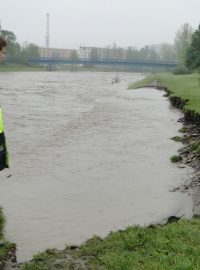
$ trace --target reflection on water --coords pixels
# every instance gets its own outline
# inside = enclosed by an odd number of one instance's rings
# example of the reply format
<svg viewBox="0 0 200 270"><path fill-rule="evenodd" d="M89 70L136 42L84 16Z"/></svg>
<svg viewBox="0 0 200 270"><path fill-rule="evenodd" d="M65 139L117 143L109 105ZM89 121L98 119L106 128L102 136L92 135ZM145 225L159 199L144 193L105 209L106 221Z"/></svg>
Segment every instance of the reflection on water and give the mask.
<svg viewBox="0 0 200 270"><path fill-rule="evenodd" d="M5 125L9 148L11 163L11 170L2 172L0 180L0 203L4 208L8 219L7 228L8 239L17 243L19 260L29 259L36 252L52 247L63 248L66 243L78 244L95 234L104 235L110 231L133 224L148 224L162 219L170 215L181 214L191 210L190 199L186 194L168 192L174 187L178 186L185 181L184 177L189 169L178 169L176 165L170 163L169 157L175 153L180 145L169 139L176 134L181 125L176 121L180 116L177 111L169 109L169 104L163 96L163 92L152 89L143 89L131 91L126 90L130 83L141 78L142 74L132 74L124 73L118 74L119 82L112 85L112 81L116 74L111 73L4 73L0 73L1 103L4 111ZM5 178L11 172L13 177Z"/></svg>

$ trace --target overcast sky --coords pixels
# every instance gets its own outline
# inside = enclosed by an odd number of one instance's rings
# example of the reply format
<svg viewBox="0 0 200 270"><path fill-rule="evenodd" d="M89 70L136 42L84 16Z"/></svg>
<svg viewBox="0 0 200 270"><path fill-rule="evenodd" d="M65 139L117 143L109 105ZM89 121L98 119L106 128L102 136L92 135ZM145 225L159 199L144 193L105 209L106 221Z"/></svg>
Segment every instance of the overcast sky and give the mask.
<svg viewBox="0 0 200 270"><path fill-rule="evenodd" d="M155 44L164 42L173 43L174 37L176 32L181 25L187 22L196 29L200 21L200 0L0 0L0 16L1 24L3 29L13 31L20 43L26 41L35 43L41 46L45 46L46 24L46 13L50 13L50 47L69 48L78 48L80 45L106 47L104 46L111 45L115 42L118 46L125 47L131 46L142 47L145 45Z"/></svg>

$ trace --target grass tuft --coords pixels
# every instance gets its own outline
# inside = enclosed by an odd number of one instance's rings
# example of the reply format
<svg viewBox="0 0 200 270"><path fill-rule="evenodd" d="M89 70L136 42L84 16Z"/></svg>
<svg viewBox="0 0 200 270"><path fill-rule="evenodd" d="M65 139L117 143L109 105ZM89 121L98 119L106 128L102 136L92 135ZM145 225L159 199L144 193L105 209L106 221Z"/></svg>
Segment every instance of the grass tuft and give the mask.
<svg viewBox="0 0 200 270"><path fill-rule="evenodd" d="M192 141L189 143L189 147L190 151L200 152L200 142L198 141Z"/></svg>
<svg viewBox="0 0 200 270"><path fill-rule="evenodd" d="M4 239L4 231L6 220L4 215L3 212L2 208L0 206L0 241L3 242L3 245L0 246L0 268L1 270L1 265L2 263L5 259L10 249L13 245Z"/></svg>
<svg viewBox="0 0 200 270"><path fill-rule="evenodd" d="M170 157L171 162L175 163L178 162L182 161L182 156L178 155L174 155Z"/></svg>
<svg viewBox="0 0 200 270"><path fill-rule="evenodd" d="M3 236L4 230L6 219L5 221L5 216L4 216L2 208L0 206L0 240Z"/></svg>
<svg viewBox="0 0 200 270"><path fill-rule="evenodd" d="M188 130L184 127L183 127L178 130L180 133L184 133Z"/></svg>
<svg viewBox="0 0 200 270"><path fill-rule="evenodd" d="M177 142L183 142L183 138L179 136L175 136L170 139L173 140Z"/></svg>

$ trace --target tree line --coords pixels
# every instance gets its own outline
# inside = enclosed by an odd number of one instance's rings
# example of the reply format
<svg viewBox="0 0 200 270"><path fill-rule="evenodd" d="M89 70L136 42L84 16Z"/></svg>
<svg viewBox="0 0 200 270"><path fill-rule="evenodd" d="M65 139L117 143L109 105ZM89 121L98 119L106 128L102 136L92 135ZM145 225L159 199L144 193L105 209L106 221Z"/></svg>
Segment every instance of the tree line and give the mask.
<svg viewBox="0 0 200 270"><path fill-rule="evenodd" d="M190 45L188 47L186 52L185 63L186 67L190 68L192 71L196 71L200 72L200 26L199 24L198 29L196 29L192 36Z"/></svg>
<svg viewBox="0 0 200 270"><path fill-rule="evenodd" d="M178 30L175 34L174 43L172 44L164 43L155 45L145 46L143 48L139 49L133 46L131 46L126 49L119 47L114 43L113 46L109 46L105 48L110 53L111 51L111 56L116 59L124 57L124 51L126 50L126 59L131 60L149 60L178 61L181 66L185 66L191 69L195 69L200 68L200 24L197 30L194 30L188 23L184 23ZM26 64L29 58L38 58L40 55L39 51L39 47L35 44L30 43L26 42L22 44L18 44L15 34L11 31L0 29L0 36L4 38L7 41L8 45L6 49L6 56L10 62L22 64ZM91 58L98 58L98 48L93 48L91 52Z"/></svg>
<svg viewBox="0 0 200 270"><path fill-rule="evenodd" d="M192 27L187 23L183 24L175 34L174 43L172 44L164 43L153 45L147 45L139 49L133 46L130 46L126 49L119 47L114 43L113 46L109 46L105 48L105 54L103 50L99 52L98 48L92 48L91 58L100 58L102 53L106 56L109 56L106 58L120 59L120 58L124 59L124 56L128 60L136 60L169 61L179 61L180 65L184 65L186 58L186 53L191 41L192 36L194 31Z"/></svg>
<svg viewBox="0 0 200 270"><path fill-rule="evenodd" d="M14 63L23 64L27 64L29 58L38 58L39 56L39 47L35 44L24 42L23 44L19 44L17 41L17 39L14 33L11 31L0 29L0 36L5 39L7 43L6 52L6 60L7 58L9 62Z"/></svg>

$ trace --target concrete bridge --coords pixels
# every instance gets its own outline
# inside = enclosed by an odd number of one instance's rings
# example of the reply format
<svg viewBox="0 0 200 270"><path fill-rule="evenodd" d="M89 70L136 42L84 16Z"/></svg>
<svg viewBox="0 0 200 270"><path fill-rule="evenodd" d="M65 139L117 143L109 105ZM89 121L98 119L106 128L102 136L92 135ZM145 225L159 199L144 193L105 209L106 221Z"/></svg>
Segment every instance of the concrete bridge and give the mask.
<svg viewBox="0 0 200 270"><path fill-rule="evenodd" d="M72 65L93 65L110 66L114 66L135 67L140 67L144 66L154 68L166 68L170 69L171 68L175 68L178 64L178 62L166 61L162 61L142 60L134 60L114 59L98 59L74 58L69 59L63 58L33 58L28 60L28 63L32 65L34 64L51 65L74 64Z"/></svg>

